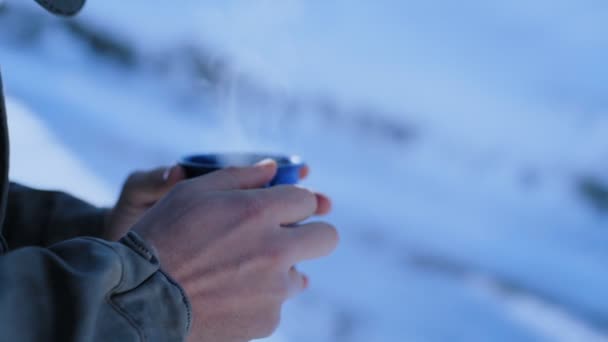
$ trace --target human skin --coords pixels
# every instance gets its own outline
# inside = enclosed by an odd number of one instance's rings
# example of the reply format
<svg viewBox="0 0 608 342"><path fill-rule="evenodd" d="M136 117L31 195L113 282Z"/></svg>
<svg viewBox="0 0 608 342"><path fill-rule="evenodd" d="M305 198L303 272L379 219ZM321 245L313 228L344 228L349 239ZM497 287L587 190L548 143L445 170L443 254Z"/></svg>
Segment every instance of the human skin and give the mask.
<svg viewBox="0 0 608 342"><path fill-rule="evenodd" d="M112 241L117 241L124 236L143 214L165 195L178 183L186 179L185 172L179 165L169 167L160 167L152 170L138 171L131 173L124 183L120 196L116 204L107 214L105 228L102 238ZM327 214L331 209L331 203L329 198L322 194L317 193L320 203L320 214ZM300 176L300 180L304 179L310 174L310 167L306 166L301 169Z"/></svg>
<svg viewBox="0 0 608 342"><path fill-rule="evenodd" d="M191 180L183 180L183 171L174 167L168 173L158 169L130 177L114 212L121 212L120 203L135 203L122 198L131 197L140 201L123 217L133 219L139 212L136 208L144 208L145 213L132 229L152 245L158 253L162 269L174 278L185 290L193 308L193 322L190 337L190 341L241 342L270 335L278 327L282 302L308 288L308 278L296 270L294 265L301 261L327 255L337 246L338 236L335 228L323 222L296 224L314 215L325 214L330 210L330 201L326 196L293 186L284 186L262 189L276 173L276 163L268 161L252 167L227 169ZM163 198L150 208L150 204L158 194ZM306 167L300 176L305 177L309 171ZM121 227L130 227L125 219ZM158 187L152 186L159 178Z"/></svg>

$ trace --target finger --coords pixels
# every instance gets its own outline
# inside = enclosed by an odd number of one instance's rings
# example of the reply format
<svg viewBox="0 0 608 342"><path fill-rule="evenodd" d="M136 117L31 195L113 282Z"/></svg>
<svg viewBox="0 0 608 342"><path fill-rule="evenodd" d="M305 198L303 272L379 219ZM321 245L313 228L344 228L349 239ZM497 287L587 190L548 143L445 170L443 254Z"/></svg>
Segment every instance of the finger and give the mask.
<svg viewBox="0 0 608 342"><path fill-rule="evenodd" d="M320 222L306 224L292 228L283 228L285 242L292 257L290 261L295 264L301 261L319 258L329 255L336 248L339 241L338 233L335 227L327 223Z"/></svg>
<svg viewBox="0 0 608 342"><path fill-rule="evenodd" d="M125 187L125 195L138 202L155 202L163 196L177 183L185 178L185 174L182 168L178 165L171 167L162 167L149 171L142 171L133 173L127 180Z"/></svg>
<svg viewBox="0 0 608 342"><path fill-rule="evenodd" d="M289 185L282 185L270 188L254 190L254 194L271 220L279 224L288 225L307 219L316 213L318 206L318 201L316 195L307 189Z"/></svg>
<svg viewBox="0 0 608 342"><path fill-rule="evenodd" d="M317 215L325 215L331 212L332 207L332 203L330 198L327 196L321 193L315 193L317 200L318 205L317 206L317 211L314 213Z"/></svg>
<svg viewBox="0 0 608 342"><path fill-rule="evenodd" d="M289 288L288 293L288 298L292 298L309 288L309 281L308 277L304 274L298 271L294 265L288 270L288 279L289 283L288 288Z"/></svg>
<svg viewBox="0 0 608 342"><path fill-rule="evenodd" d="M185 171L181 166L177 165L176 165L171 168L166 170L164 174L163 175L163 179L165 183L165 187L171 187L183 180L186 179L186 175Z"/></svg>
<svg viewBox="0 0 608 342"><path fill-rule="evenodd" d="M255 165L247 167L233 167L219 170L191 180L197 187L203 191L235 190L240 189L252 189L264 187L273 179L277 171L277 165L275 160L267 159Z"/></svg>
<svg viewBox="0 0 608 342"><path fill-rule="evenodd" d="M307 178L310 173L310 169L308 165L303 165L299 172L299 178L302 180L306 178Z"/></svg>

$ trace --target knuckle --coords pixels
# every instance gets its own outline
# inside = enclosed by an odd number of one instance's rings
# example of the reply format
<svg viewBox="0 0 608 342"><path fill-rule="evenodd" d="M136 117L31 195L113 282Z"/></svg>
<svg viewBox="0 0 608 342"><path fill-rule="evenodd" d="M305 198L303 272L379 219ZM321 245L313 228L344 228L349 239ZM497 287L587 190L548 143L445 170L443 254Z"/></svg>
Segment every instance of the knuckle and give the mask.
<svg viewBox="0 0 608 342"><path fill-rule="evenodd" d="M268 248L265 252L265 258L271 269L280 269L284 265L285 265L288 259L288 250L286 247L276 244L278 245Z"/></svg>

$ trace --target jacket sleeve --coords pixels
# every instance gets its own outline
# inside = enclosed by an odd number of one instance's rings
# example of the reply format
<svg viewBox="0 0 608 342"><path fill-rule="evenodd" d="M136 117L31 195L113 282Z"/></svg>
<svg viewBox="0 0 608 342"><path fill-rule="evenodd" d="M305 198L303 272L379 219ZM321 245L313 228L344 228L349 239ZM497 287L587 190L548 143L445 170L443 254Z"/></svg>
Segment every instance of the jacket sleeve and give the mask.
<svg viewBox="0 0 608 342"><path fill-rule="evenodd" d="M9 188L7 208L3 232L5 238L11 249L27 246L49 246L57 242L81 236L102 237L107 209L98 208L62 192L36 190L12 182Z"/></svg>
<svg viewBox="0 0 608 342"><path fill-rule="evenodd" d="M48 248L34 247L21 248L0 256L0 321L2 340L15 341L183 341L189 329L190 321L190 308L181 288L159 269L159 264L154 252L132 231L119 242L113 242L87 237L71 239L53 245Z"/></svg>

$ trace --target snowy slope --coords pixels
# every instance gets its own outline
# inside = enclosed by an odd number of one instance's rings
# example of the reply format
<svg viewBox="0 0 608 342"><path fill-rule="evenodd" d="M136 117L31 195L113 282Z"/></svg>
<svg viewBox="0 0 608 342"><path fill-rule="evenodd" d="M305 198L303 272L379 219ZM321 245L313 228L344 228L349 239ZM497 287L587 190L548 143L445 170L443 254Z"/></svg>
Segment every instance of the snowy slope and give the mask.
<svg viewBox="0 0 608 342"><path fill-rule="evenodd" d="M158 57L183 39L229 57L239 70L273 92L271 96L306 97L318 91L341 107L369 107L417 127L416 139L406 144L374 139L348 120L327 121L305 103L300 116L289 116L284 107L253 105L237 92L229 90L214 101L192 102L175 90L189 83L178 75L166 79L145 68L128 69L92 54L49 19L50 34L28 47L0 38L0 56L8 95L13 145L13 176L38 185L71 189L99 203L110 203L124 177L131 169L171 163L184 153L200 150L272 150L301 153L315 170L308 184L332 194L337 206L330 219L341 228L343 244L333 257L301 266L312 276L313 289L287 306L281 328L271 341L515 341L608 341L608 289L606 219L585 202L576 188L581 176L602 174L606 166L608 119L602 94L606 78L601 57L606 55L606 6L593 1L559 1L547 15L541 2L486 3L472 0L452 6L447 2L382 1L382 6L336 2L271 1L183 2L182 7L157 5L132 18L141 1L130 1L125 11L116 11L118 1L92 1L82 20L124 38L148 58ZM54 161L44 175L31 170L32 155L41 144L52 147L44 157ZM214 97L201 90L200 98ZM14 8L34 9L24 4Z"/></svg>

